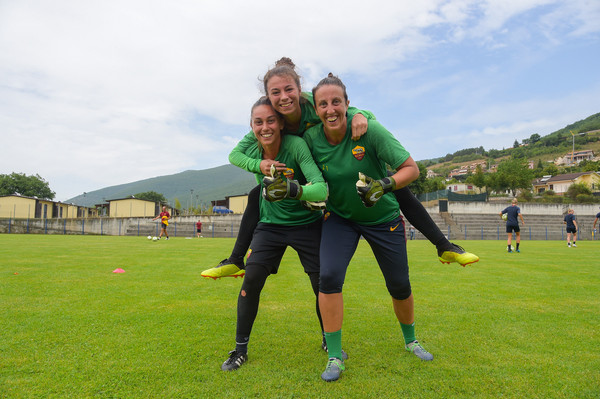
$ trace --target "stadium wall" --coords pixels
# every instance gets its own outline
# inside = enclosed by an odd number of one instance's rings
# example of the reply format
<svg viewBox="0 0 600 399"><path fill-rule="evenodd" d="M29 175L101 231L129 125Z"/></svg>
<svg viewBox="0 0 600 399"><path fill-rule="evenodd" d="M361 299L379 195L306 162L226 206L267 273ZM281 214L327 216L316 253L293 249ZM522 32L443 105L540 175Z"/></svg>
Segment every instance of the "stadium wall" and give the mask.
<svg viewBox="0 0 600 399"><path fill-rule="evenodd" d="M158 236L160 232L160 221L152 221L151 218L129 217L111 218L94 218L58 219L6 218L0 219L0 233L23 234L76 234L131 236ZM459 202L449 201L447 214L442 215L437 206L431 206L426 208L440 229L452 239L502 239L504 226L497 215L509 202ZM581 238L598 239L591 234L591 228L595 215L599 212L598 205L532 204L519 204L527 224L524 239L534 239L559 240L564 238L564 229L562 218L568 208L573 208L581 228ZM205 216L178 216L171 220L168 229L169 235L175 237L194 237L196 233L196 223L199 219L203 224L202 233L203 237L237 237L242 216L237 213ZM425 239L417 230L414 239Z"/></svg>
<svg viewBox="0 0 600 399"><path fill-rule="evenodd" d="M582 216L587 215L594 216L600 211L598 204L554 204L518 203L523 215L564 215L570 207L574 210L576 215ZM453 213L468 214L497 214L510 205L510 199L505 202L462 202L448 201L448 211L451 215ZM438 212L438 208L428 208L428 213Z"/></svg>
<svg viewBox="0 0 600 399"><path fill-rule="evenodd" d="M0 234L54 234L77 235L152 236L158 236L160 232L160 221L154 221L150 218L124 218L104 217L102 218L55 219L31 219L16 218L0 219ZM239 230L242 215L228 214L226 215L194 216L179 216L171 220L167 232L174 237L194 237L196 233L196 222L202 221L202 236L207 237L236 237Z"/></svg>

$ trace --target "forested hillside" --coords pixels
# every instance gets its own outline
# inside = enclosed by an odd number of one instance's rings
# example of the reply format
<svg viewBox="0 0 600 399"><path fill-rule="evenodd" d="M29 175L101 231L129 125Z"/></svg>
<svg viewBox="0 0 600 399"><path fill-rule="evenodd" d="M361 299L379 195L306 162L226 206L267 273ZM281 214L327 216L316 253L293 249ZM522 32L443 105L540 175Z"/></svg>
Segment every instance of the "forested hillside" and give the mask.
<svg viewBox="0 0 600 399"><path fill-rule="evenodd" d="M575 150L586 149L600 150L600 116L600 112L583 120L576 122L545 136L535 133L520 142L516 141L511 148L499 150L495 149L486 150L481 147L463 149L443 157L419 161L426 167L444 175L445 169L452 165L484 159L492 161L509 156L521 158L548 160L572 151L574 137Z"/></svg>
<svg viewBox="0 0 600 399"><path fill-rule="evenodd" d="M209 204L211 200L223 199L228 196L246 193L257 184L254 175L232 165L225 165L204 170L190 170L171 175L161 176L130 183L108 187L90 192L70 199L66 201L86 206L92 206L110 199L124 198L139 193L153 191L160 193L173 205L177 198L184 208L188 208L191 202L196 206L203 203Z"/></svg>

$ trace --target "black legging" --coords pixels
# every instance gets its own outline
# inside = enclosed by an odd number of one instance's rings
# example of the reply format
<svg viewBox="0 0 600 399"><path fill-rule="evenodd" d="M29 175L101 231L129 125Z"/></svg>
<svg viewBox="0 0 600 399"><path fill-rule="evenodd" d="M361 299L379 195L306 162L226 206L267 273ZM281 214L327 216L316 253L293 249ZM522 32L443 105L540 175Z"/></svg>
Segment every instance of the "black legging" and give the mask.
<svg viewBox="0 0 600 399"><path fill-rule="evenodd" d="M446 247L451 244L435 223L429 214L418 199L413 194L408 187L405 187L394 191L394 194L400 206L402 213L411 224L418 230L433 244L437 247Z"/></svg>
<svg viewBox="0 0 600 399"><path fill-rule="evenodd" d="M236 340L237 344L246 344L249 340L252 328L258 312L260 294L270 273L264 268L257 265L252 265L247 267L243 283L238 297L237 310L237 317ZM309 277L314 294L316 298L316 312L320 323L321 331L323 331L322 319L320 313L318 301L319 283L319 273L308 273Z"/></svg>
<svg viewBox="0 0 600 399"><path fill-rule="evenodd" d="M435 223L429 214L418 199L413 194L408 187L404 187L393 192L399 204L400 209L407 220L433 244L439 248L448 248L451 244ZM260 193L260 186L257 186L250 191L248 198L248 202L241 221L240 228L235 244L229 259L232 261L242 261L251 243L254 231L259 221L260 215L259 205Z"/></svg>
<svg viewBox="0 0 600 399"><path fill-rule="evenodd" d="M259 221L260 217L259 201L260 197L260 185L253 188L248 195L248 202L242 217L238 234L231 254L229 258L233 262L242 261L247 252L251 243L254 231Z"/></svg>

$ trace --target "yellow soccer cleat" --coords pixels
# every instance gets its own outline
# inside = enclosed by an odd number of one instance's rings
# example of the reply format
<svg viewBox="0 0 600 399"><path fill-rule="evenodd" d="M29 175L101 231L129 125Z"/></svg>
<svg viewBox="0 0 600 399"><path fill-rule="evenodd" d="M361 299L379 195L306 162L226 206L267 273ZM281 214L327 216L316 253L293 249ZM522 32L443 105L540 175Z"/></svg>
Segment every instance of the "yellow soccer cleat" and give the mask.
<svg viewBox="0 0 600 399"><path fill-rule="evenodd" d="M461 247L457 245L452 243L453 248L449 250L444 250L438 249L438 259L443 263L448 264L453 262L457 262L463 267L469 264L471 264L479 261L479 257L477 255L467 252Z"/></svg>
<svg viewBox="0 0 600 399"><path fill-rule="evenodd" d="M201 274L202 277L216 279L224 277L242 277L245 275L245 271L243 268L243 262L236 263L232 263L229 259L223 259L216 267L203 271Z"/></svg>

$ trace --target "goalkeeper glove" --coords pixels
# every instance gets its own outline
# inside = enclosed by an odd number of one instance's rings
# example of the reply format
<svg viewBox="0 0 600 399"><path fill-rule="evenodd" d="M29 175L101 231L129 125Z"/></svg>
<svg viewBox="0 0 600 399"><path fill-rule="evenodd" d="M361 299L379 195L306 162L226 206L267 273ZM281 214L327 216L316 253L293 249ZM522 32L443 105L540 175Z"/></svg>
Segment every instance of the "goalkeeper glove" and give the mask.
<svg viewBox="0 0 600 399"><path fill-rule="evenodd" d="M385 194L394 190L395 182L389 176L380 180L375 180L359 172L359 179L356 183L356 190L365 207L373 207L379 199Z"/></svg>
<svg viewBox="0 0 600 399"><path fill-rule="evenodd" d="M302 194L302 187L297 180L290 180L286 178L282 178L281 175L275 177L269 177L265 176L263 179L262 197L269 202L273 202L282 200L286 198L299 199Z"/></svg>
<svg viewBox="0 0 600 399"><path fill-rule="evenodd" d="M306 201L302 200L301 202L304 207L312 211L320 211L326 209L326 202L324 201L315 202L311 201Z"/></svg>
<svg viewBox="0 0 600 399"><path fill-rule="evenodd" d="M327 198L326 199L322 201L313 201L301 200L301 204L306 208L312 211L321 211L326 209L326 202ZM305 185L308 186L312 185L312 182L309 182ZM327 197L329 193L328 186L326 186L327 188Z"/></svg>

